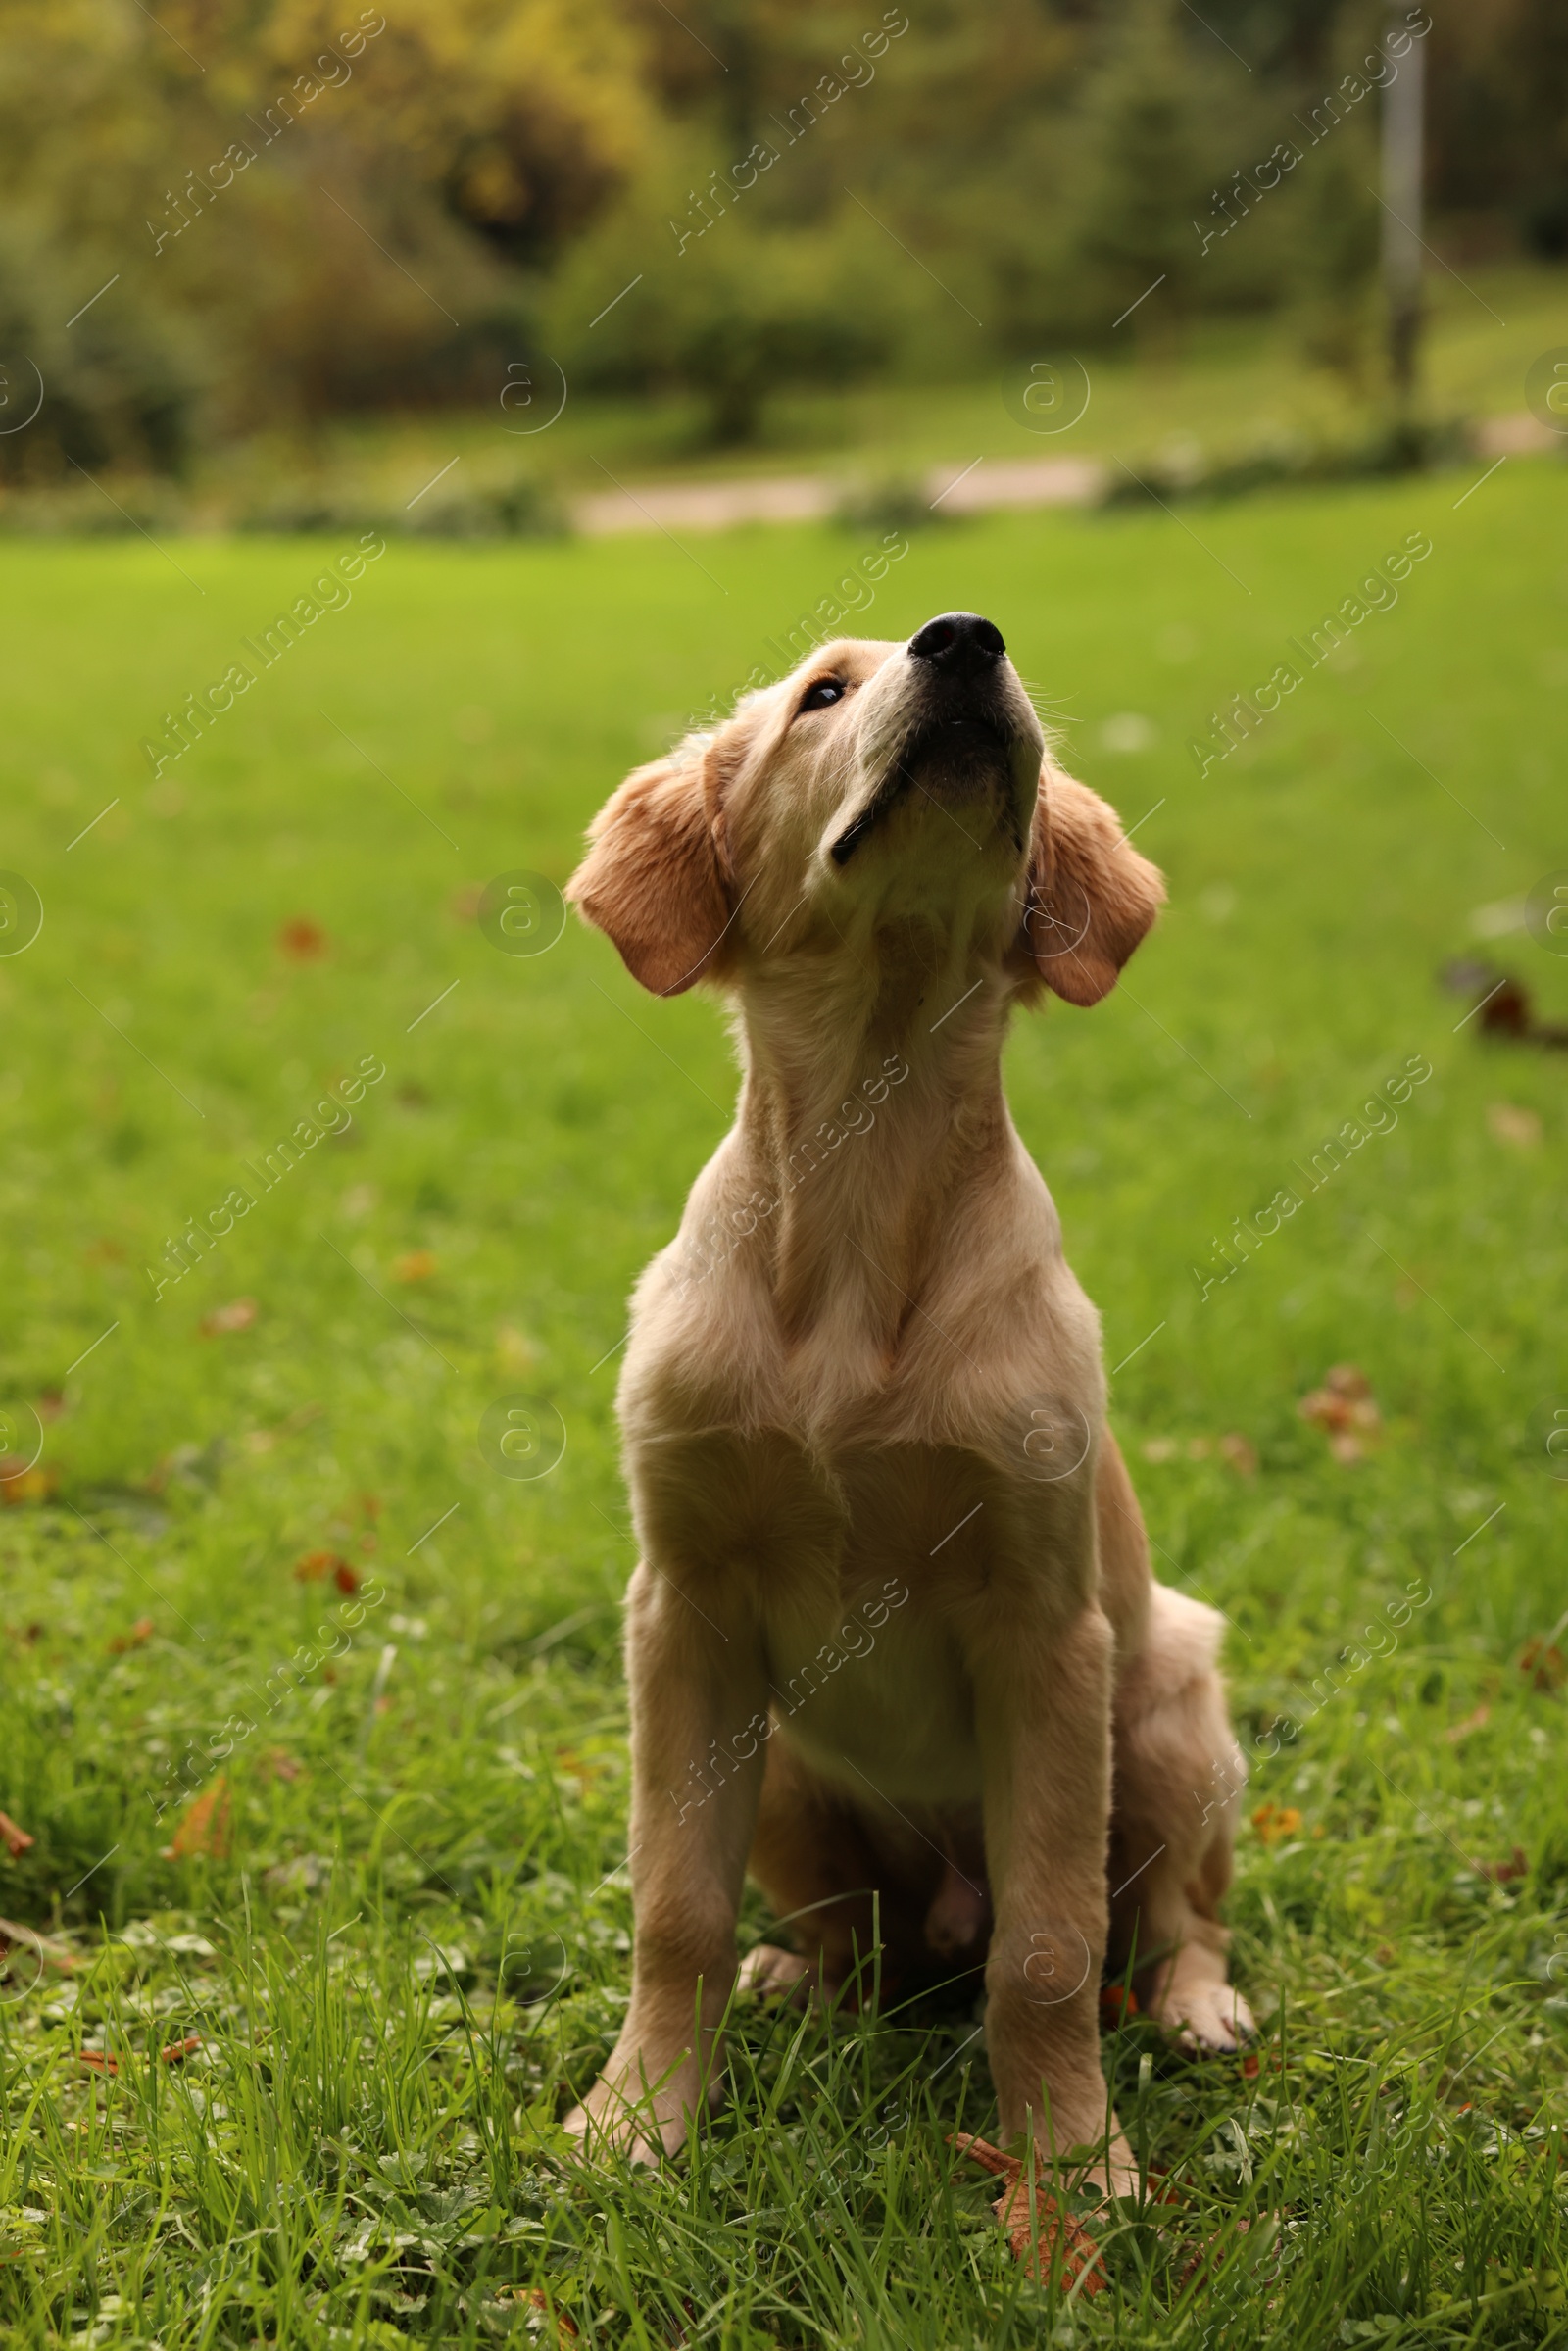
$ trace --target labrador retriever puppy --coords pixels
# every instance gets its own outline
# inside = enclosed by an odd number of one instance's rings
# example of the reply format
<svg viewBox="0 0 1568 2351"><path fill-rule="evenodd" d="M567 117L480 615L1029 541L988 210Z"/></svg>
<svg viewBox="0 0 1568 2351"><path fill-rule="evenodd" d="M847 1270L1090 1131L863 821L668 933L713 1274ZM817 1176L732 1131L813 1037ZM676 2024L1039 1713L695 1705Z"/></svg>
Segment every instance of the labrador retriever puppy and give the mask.
<svg viewBox="0 0 1568 2351"><path fill-rule="evenodd" d="M1064 1260L1058 1214L1008 1115L1000 1064L1009 1014L1052 992L1080 1007L1103 998L1155 917L1163 887L1103 802L1058 767L994 624L958 612L930 620L905 644L840 640L620 785L595 822L569 895L648 990L668 997L704 981L729 998L743 1077L735 1124L694 1185L679 1233L638 1284L617 1401L641 1557L626 1597L634 1793L629 1841L636 1923L632 1995L617 2045L568 2128L646 2161L678 2145L718 2078L720 2025L737 1984L736 1911L748 1868L800 1946L753 1951L744 1982L858 1997L876 1954L883 1990L984 1971L987 2039L1004 2139L1025 2131L1118 2192L1135 2180L1099 2061L1102 1970L1131 1966L1142 2003L1190 2046L1232 2049L1252 2022L1228 1981L1219 1914L1245 1768L1226 1717L1215 1612L1152 1580L1138 1503L1109 1431L1098 1316Z"/></svg>

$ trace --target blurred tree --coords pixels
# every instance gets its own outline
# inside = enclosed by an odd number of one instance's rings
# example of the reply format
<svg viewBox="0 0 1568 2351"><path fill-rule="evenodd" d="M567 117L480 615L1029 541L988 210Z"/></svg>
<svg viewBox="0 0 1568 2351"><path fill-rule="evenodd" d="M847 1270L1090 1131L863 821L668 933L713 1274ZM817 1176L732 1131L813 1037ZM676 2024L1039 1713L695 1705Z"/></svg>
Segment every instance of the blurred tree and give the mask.
<svg viewBox="0 0 1568 2351"><path fill-rule="evenodd" d="M1355 72L1359 63L1375 53L1383 25L1382 12L1362 6L1347 11L1334 50L1330 85L1337 95L1338 121L1321 102L1311 120L1316 135L1308 145L1304 122L1292 194L1291 306L1300 346L1309 363L1338 374L1354 393L1365 391L1381 313L1378 293L1382 214L1374 191L1379 181L1380 94Z"/></svg>
<svg viewBox="0 0 1568 2351"><path fill-rule="evenodd" d="M755 438L768 395L791 385L852 381L887 359L896 327L882 270L855 223L807 231L769 226L731 204L722 214L710 196L710 226L692 227L704 213L674 212L656 182L642 184L625 210L564 269L552 293L546 319L552 347L574 382L604 389L662 388L692 394L702 406L705 439L717 446Z"/></svg>
<svg viewBox="0 0 1568 2351"><path fill-rule="evenodd" d="M1067 250L1103 313L1102 332L1131 311L1131 331L1145 345L1168 342L1180 331L1198 289L1204 249L1192 228L1195 216L1207 210L1213 166L1200 147L1199 125L1205 110L1185 38L1177 31L1173 0L1130 0L1113 25L1106 53L1083 89L1083 136L1078 182L1070 202Z"/></svg>
<svg viewBox="0 0 1568 2351"><path fill-rule="evenodd" d="M890 365L956 374L1048 332L1159 340L1198 308L1288 300L1316 357L1348 372L1357 367L1367 233L1353 184L1376 98L1260 209L1236 181L1246 233L1203 246L1229 188L1329 86L1349 29L1368 39L1369 0L923 0L920 12L869 0L0 0L0 369L41 368L47 388L38 429L0 434L0 472L65 463L172 465L192 440L369 406L495 396L508 362L528 356L544 310L593 380L681 384L701 393L714 435L754 431L770 387ZM1474 236L1568 251L1568 14L1561 0L1474 0L1430 32L1432 196ZM848 189L886 226L848 235ZM590 333L584 322L639 276L639 292ZM748 184L746 161L762 142L775 160Z"/></svg>

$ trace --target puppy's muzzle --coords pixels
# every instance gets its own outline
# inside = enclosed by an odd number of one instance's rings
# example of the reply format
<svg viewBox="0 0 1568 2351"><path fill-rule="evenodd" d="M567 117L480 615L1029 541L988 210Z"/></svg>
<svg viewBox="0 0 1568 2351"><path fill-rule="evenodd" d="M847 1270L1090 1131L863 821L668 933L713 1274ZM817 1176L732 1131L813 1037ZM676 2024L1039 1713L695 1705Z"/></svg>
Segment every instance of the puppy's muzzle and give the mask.
<svg viewBox="0 0 1568 2351"><path fill-rule="evenodd" d="M955 779L1005 776L1016 727L1006 708L1004 667L1005 645L1000 631L982 615L956 611L928 620L906 643L908 688L903 732L871 800L832 844L832 857L841 867L914 779L915 770L935 763L950 787Z"/></svg>

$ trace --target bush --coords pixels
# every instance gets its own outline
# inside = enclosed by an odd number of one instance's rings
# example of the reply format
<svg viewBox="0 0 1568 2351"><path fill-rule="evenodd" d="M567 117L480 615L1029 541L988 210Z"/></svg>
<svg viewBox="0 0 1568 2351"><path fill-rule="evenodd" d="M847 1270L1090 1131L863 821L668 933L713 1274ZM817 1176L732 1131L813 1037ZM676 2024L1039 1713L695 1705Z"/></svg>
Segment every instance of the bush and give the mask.
<svg viewBox="0 0 1568 2351"><path fill-rule="evenodd" d="M704 405L706 441L718 447L755 439L769 393L790 385L846 383L865 374L889 357L897 330L884 280L853 227L807 231L754 224L737 207L680 245L671 231L672 209L649 188L569 265L554 290L546 332L571 380L590 390L658 389L690 393Z"/></svg>

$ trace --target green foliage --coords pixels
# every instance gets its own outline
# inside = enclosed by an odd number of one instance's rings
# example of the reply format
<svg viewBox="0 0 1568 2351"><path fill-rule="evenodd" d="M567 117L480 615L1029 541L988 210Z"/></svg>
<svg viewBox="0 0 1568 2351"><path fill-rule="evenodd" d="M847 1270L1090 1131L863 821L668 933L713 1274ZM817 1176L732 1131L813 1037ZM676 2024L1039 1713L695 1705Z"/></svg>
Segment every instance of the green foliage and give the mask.
<svg viewBox="0 0 1568 2351"><path fill-rule="evenodd" d="M1203 254L1191 223L1206 203L1209 176L1195 127L1199 87L1176 24L1176 0L1128 0L1103 62L1083 91L1081 179L1073 192L1068 249L1085 295L1102 310L1102 334L1136 302L1134 334L1168 341L1168 321L1184 317L1197 291ZM1145 300L1157 285L1158 299Z"/></svg>
<svg viewBox="0 0 1568 2351"><path fill-rule="evenodd" d="M1115 1407L1163 1576L1224 1607L1234 1703L1270 1838L1244 1827L1232 1909L1237 1976L1266 2018L1257 2070L1185 2060L1136 2018L1104 2042L1122 2119L1173 2196L1101 2225L1111 2287L1068 2312L1014 2268L950 2133L994 2119L971 1998L824 2027L754 2007L737 2017L730 2102L664 2173L584 2175L563 2160L555 2117L610 2046L627 1993L626 1755L616 1607L632 1560L610 1399L627 1292L726 1125L736 1081L721 1017L698 996L654 1004L575 922L538 957L500 955L472 918L479 884L523 865L560 884L604 795L843 571L844 538L827 527L705 541L700 568L668 542L394 548L177 762L150 784L138 739L321 567L316 541L154 547L0 546L0 606L10 657L5 858L43 894L43 933L1 964L0 1404L41 1403L52 1492L0 1512L0 1805L36 1842L0 1866L0 1912L61 1940L74 1973L11 1950L0 1993L0 2329L8 2343L198 2351L534 2340L532 2290L568 2310L584 2343L916 2347L1076 2342L1549 2347L1562 2339L1568 1697L1524 1653L1558 1625L1563 1491L1541 1454L1538 1406L1560 1396L1563 1104L1556 1056L1482 1039L1433 978L1471 921L1562 861L1544 699L1562 693L1563 479L1518 462L1453 512L1465 473L1210 510L1196 541L1159 513L1000 517L915 540L866 623L891 635L956 605L992 613L1036 689L1074 718L1067 762L1115 804L1171 880L1170 908L1105 1004L1021 1020L1007 1053L1010 1102L1060 1205L1069 1258L1102 1312ZM1434 538L1399 604L1200 779L1185 740L1408 530ZM1399 1117L1204 1301L1189 1272L1413 1051L1434 1066ZM144 1266L367 1052L387 1073L213 1253L155 1302ZM564 1415L566 1454L534 1485L496 1477L476 1442L484 1408L524 1391ZM1296 1404L1340 1360L1366 1371L1385 1426L1365 1459L1341 1464ZM1568 965L1520 933L1492 940L1552 1019L1568 1019ZM1382 1661L1346 1671L1361 1629L1419 1577L1434 1592ZM172 1852L187 1790L212 1796L226 1786L227 1850ZM246 1298L255 1323L203 1333L213 1309ZM1252 1477L1218 1447L1234 1432L1258 1453Z"/></svg>
<svg viewBox="0 0 1568 2351"><path fill-rule="evenodd" d="M768 394L804 384L842 384L861 377L890 355L896 316L882 271L863 235L847 222L831 233L755 224L738 200L706 216L682 203L679 219L662 185L645 186L602 237L589 240L558 280L545 322L546 338L574 382L595 390L650 389L690 394L703 405L706 440L720 446L754 438ZM650 219L659 241L649 249Z"/></svg>

